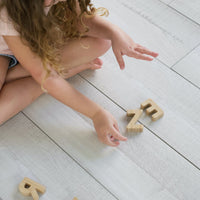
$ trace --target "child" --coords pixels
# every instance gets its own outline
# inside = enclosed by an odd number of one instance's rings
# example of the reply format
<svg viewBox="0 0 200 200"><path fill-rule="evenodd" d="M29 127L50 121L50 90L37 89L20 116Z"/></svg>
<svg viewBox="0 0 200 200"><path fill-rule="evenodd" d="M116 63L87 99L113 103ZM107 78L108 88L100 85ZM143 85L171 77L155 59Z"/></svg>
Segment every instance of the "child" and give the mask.
<svg viewBox="0 0 200 200"><path fill-rule="evenodd" d="M99 139L102 142L111 146L118 146L120 141L125 141L128 139L121 135L115 118L107 111L100 106L83 95L71 86L65 79L70 77L86 69L98 69L102 67L102 62L98 57L104 54L111 46L121 69L125 69L123 55L150 61L153 59L142 54L147 54L156 57L158 54L149 50L142 46L136 43L123 31L119 27L100 17L109 13L106 8L94 8L89 0L36 0L32 1L22 0L0 0L0 90L0 124L2 124L10 118L22 110L42 94L46 92L61 102L75 110L87 116L92 120ZM100 11L104 13L100 15L96 14Z"/></svg>

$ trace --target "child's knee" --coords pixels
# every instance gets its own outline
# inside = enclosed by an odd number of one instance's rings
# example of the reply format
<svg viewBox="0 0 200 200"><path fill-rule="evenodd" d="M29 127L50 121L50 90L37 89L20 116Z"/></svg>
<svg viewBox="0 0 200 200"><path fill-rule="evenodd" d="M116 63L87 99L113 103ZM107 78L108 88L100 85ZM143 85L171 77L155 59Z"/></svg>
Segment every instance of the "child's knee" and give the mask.
<svg viewBox="0 0 200 200"><path fill-rule="evenodd" d="M0 79L0 93L3 85L3 83Z"/></svg>
<svg viewBox="0 0 200 200"><path fill-rule="evenodd" d="M111 40L104 39L100 38L96 39L98 40L97 43L98 41L98 46L102 48L104 51L108 51L110 49L111 45Z"/></svg>

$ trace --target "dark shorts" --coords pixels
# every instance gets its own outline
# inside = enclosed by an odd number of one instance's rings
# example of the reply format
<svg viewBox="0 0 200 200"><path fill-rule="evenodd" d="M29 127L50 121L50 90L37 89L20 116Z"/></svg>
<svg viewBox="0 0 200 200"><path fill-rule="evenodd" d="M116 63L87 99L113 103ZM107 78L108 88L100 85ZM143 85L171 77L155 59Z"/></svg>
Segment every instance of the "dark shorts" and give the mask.
<svg viewBox="0 0 200 200"><path fill-rule="evenodd" d="M19 63L15 57L14 55L2 54L0 54L0 56L5 56L11 58L8 68L8 69L13 67L17 65Z"/></svg>

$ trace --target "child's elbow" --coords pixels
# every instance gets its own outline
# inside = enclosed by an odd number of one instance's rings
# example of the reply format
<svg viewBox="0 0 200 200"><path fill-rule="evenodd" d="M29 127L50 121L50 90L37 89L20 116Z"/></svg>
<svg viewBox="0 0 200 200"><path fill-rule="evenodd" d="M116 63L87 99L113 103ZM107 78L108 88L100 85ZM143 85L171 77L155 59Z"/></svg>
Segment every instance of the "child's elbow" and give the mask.
<svg viewBox="0 0 200 200"><path fill-rule="evenodd" d="M45 70L32 72L32 77L41 85L44 80L46 81L44 83L46 84L48 82L52 82L54 80L59 78L60 77L59 74L54 70L52 68L50 72L47 76L47 71Z"/></svg>

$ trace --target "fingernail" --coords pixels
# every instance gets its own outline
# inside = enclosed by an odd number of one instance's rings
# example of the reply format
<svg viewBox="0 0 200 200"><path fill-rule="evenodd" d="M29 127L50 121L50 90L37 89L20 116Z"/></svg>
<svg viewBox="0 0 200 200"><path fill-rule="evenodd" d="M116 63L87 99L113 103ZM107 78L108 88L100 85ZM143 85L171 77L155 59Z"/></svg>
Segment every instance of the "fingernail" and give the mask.
<svg viewBox="0 0 200 200"><path fill-rule="evenodd" d="M157 53L153 53L157 55L156 56L160 55Z"/></svg>

